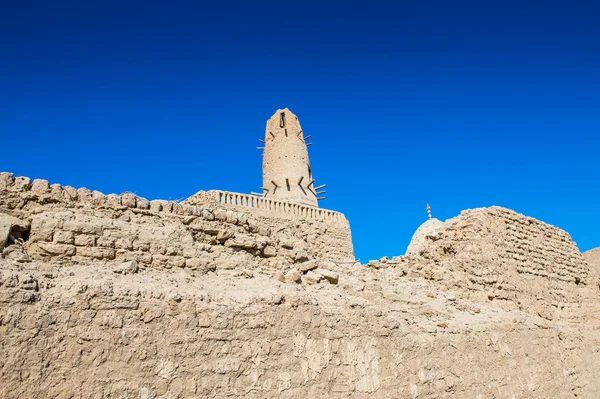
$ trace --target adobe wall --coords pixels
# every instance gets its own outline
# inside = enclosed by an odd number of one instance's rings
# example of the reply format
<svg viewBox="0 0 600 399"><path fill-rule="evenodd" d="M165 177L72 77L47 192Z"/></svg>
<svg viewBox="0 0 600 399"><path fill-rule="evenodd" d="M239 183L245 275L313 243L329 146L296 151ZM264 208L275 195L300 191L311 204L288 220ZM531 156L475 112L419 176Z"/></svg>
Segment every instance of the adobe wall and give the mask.
<svg viewBox="0 0 600 399"><path fill-rule="evenodd" d="M399 398L600 398L600 354L592 348L600 347L599 294L597 280L566 232L499 207L466 211L429 234L417 254L362 266L356 263L302 262L305 258L330 256L349 247L349 228L343 238L334 235L348 225L338 214L260 201L251 196L222 192L200 192L182 204L147 200L129 194L109 195L0 174L0 218L15 236L0 260L0 397L13 398L193 398ZM134 271L105 261L125 259L136 255L144 267ZM289 265L291 279L268 271ZM21 221L2 216L7 213Z"/></svg>
<svg viewBox="0 0 600 399"><path fill-rule="evenodd" d="M348 221L340 213L322 210L311 211L303 207L288 207L276 201L263 201L261 209L224 201L222 196L234 194L214 191L196 195L185 204L160 200L149 201L129 193L105 195L85 188L77 189L56 184L49 185L44 179L32 181L25 177L14 177L9 173L0 173L0 212L31 223L24 245L26 254L13 253L14 258L25 257L61 262L81 263L93 261L122 261L136 259L143 265L154 267L186 267L195 270L212 270L218 267L232 269L242 265L246 268L267 267L280 267L312 259L353 260L353 251Z"/></svg>
<svg viewBox="0 0 600 399"><path fill-rule="evenodd" d="M568 233L560 229L532 218L501 207L492 207L464 211L458 216L445 222L427 237L427 242L418 254L394 259L390 262L404 269L406 273L423 276L449 287L461 287L470 298L493 301L502 306L532 311L550 319L568 317L581 313L585 315L585 297L590 294L590 290L597 290L597 275L590 272L590 267Z"/></svg>
<svg viewBox="0 0 600 399"><path fill-rule="evenodd" d="M583 254L586 260L591 267L596 269L596 271L600 271L600 248L595 248L587 251Z"/></svg>

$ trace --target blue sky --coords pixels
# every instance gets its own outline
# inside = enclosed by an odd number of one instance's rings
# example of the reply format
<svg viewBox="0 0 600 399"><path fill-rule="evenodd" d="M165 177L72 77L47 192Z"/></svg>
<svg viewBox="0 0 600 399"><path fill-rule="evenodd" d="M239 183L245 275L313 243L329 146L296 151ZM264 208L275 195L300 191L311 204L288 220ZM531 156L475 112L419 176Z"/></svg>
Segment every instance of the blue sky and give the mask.
<svg viewBox="0 0 600 399"><path fill-rule="evenodd" d="M344 212L351 223L356 255L361 261L403 254L415 229L426 219L425 204L430 203L435 217L447 219L468 208L496 205L507 207L568 230L583 251L600 245L600 90L600 7L598 2L375 2L268 2L136 1L68 2L6 1L0 15L0 131L1 137L0 170L108 193L130 191L147 198L182 199L198 191L216 188L240 192L256 191L261 184L261 154L255 148L264 134L265 122L278 108L288 107L299 116L304 131L314 137L309 152L316 182L329 188L323 207Z"/></svg>

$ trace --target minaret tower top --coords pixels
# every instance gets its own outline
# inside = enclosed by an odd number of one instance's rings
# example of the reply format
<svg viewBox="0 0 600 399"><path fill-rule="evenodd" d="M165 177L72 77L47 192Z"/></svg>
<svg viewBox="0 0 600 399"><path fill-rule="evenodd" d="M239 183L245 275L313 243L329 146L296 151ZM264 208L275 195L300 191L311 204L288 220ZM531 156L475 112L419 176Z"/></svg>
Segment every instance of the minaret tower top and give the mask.
<svg viewBox="0 0 600 399"><path fill-rule="evenodd" d="M317 194L323 193L316 191L324 187L315 187L307 149L312 144L305 141L311 136L305 136L298 119L288 108L277 110L273 116L266 123L263 158L263 197L301 205L317 207L318 201Z"/></svg>

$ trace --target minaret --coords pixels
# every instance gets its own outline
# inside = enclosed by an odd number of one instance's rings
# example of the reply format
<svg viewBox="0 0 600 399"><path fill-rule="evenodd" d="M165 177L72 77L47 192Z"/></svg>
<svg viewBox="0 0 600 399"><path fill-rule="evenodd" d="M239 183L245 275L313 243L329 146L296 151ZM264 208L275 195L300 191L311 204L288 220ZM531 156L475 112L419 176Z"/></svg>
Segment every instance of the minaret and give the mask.
<svg viewBox="0 0 600 399"><path fill-rule="evenodd" d="M321 194L325 191L318 192L325 186L315 187L309 160L307 146L306 139L311 137L304 135L298 119L288 108L277 110L273 116L267 121L264 143L263 162L263 197L270 199L308 206L318 207L318 201L317 194Z"/></svg>

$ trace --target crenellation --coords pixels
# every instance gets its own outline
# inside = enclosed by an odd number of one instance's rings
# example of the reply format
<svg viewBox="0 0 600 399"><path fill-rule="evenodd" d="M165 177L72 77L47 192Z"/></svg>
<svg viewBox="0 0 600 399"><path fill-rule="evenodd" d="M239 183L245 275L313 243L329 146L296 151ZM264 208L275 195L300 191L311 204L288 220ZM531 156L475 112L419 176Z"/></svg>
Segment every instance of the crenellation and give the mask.
<svg viewBox="0 0 600 399"><path fill-rule="evenodd" d="M47 180L40 179L36 179L32 182L31 187L31 191L37 194L41 195L50 192L50 188L49 183Z"/></svg>
<svg viewBox="0 0 600 399"><path fill-rule="evenodd" d="M0 190L8 190L10 186L14 185L14 177L13 173L5 172L0 172Z"/></svg>
<svg viewBox="0 0 600 399"><path fill-rule="evenodd" d="M31 179L21 176L19 176L14 179L14 184L9 187L16 191L20 192L24 192L29 190L31 186Z"/></svg>
<svg viewBox="0 0 600 399"><path fill-rule="evenodd" d="M81 188L77 189L77 198L78 202L85 204L87 204L91 203L92 199L92 192L87 188Z"/></svg>
<svg viewBox="0 0 600 399"><path fill-rule="evenodd" d="M78 199L77 190L74 188L70 186L64 186L63 189L63 198L70 201L75 201Z"/></svg>
<svg viewBox="0 0 600 399"><path fill-rule="evenodd" d="M120 195L121 199L121 204L129 208L135 208L136 206L136 197L134 194L130 193L123 193Z"/></svg>

